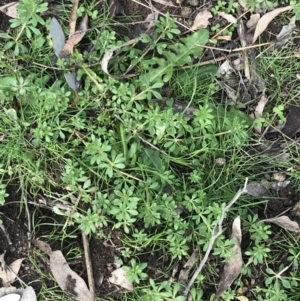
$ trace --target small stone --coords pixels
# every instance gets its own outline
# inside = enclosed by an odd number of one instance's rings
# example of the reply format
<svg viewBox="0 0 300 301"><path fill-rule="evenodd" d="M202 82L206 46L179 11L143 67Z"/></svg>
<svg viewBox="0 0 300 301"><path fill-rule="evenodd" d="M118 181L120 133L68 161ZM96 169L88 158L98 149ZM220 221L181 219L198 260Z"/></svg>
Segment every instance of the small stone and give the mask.
<svg viewBox="0 0 300 301"><path fill-rule="evenodd" d="M189 0L187 1L189 5L190 4L192 6L198 6L199 4L199 0Z"/></svg>
<svg viewBox="0 0 300 301"><path fill-rule="evenodd" d="M185 18L189 17L192 13L193 11L191 7L189 7L183 6L181 10L181 13L182 17L186 17Z"/></svg>

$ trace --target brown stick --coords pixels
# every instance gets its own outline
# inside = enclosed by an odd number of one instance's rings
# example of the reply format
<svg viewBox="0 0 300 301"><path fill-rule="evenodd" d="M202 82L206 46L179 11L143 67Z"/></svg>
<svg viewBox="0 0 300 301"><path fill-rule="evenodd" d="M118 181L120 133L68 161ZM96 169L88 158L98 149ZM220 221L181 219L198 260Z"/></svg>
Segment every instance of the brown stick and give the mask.
<svg viewBox="0 0 300 301"><path fill-rule="evenodd" d="M77 16L76 15L79 3L79 0L74 0L74 1L71 12L70 16L69 25L69 30L70 28L69 35L69 40L74 33L75 33L76 23Z"/></svg>
<svg viewBox="0 0 300 301"><path fill-rule="evenodd" d="M95 286L93 274L93 271L91 263L90 254L89 241L87 235L82 230L82 236L84 249L85 261L87 273L89 288L90 292L92 296L93 300L96 300L95 290Z"/></svg>

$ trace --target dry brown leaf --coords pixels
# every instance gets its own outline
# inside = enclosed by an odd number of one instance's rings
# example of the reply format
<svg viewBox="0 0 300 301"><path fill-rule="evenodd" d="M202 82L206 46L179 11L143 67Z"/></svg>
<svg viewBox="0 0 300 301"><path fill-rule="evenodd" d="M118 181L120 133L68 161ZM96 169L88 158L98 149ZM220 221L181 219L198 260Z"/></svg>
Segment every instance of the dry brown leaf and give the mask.
<svg viewBox="0 0 300 301"><path fill-rule="evenodd" d="M81 41L85 34L88 28L88 16L86 13L84 17L82 20L78 29L67 41L63 49L59 55L59 57L63 57L73 53L73 49L75 45L76 45Z"/></svg>
<svg viewBox="0 0 300 301"><path fill-rule="evenodd" d="M15 281L17 275L21 266L22 262L25 258L20 258L22 259L18 259L13 262L8 266L7 265L1 268L0 269L0 278L2 278L3 284L4 286L8 286Z"/></svg>
<svg viewBox="0 0 300 301"><path fill-rule="evenodd" d="M43 241L39 240L33 240L32 243L34 245L43 252L50 256L52 252L52 250L49 244Z"/></svg>
<svg viewBox="0 0 300 301"><path fill-rule="evenodd" d="M193 24L191 28L192 31L203 28L207 28L207 26L211 23L208 21L211 17L212 19L212 15L210 11L206 10L202 11L200 11L196 16Z"/></svg>
<svg viewBox="0 0 300 301"><path fill-rule="evenodd" d="M112 47L109 51L106 52L102 59L100 64L101 64L102 69L106 74L110 75L108 71L108 64L110 60L113 55L114 51L125 46L127 46L136 43L139 39L140 38L136 38L131 40L119 46Z"/></svg>
<svg viewBox="0 0 300 301"><path fill-rule="evenodd" d="M248 10L246 3L244 0L238 0L238 1L240 5L243 9L244 11L247 10Z"/></svg>
<svg viewBox="0 0 300 301"><path fill-rule="evenodd" d="M188 280L188 278L190 271L195 265L199 259L199 254L198 250L194 250L194 251L191 256L190 256L188 260L184 265L181 271L180 272L178 279L179 283L184 284L186 284Z"/></svg>
<svg viewBox="0 0 300 301"><path fill-rule="evenodd" d="M299 232L300 228L299 229L299 225L297 222L290 220L291 219L287 216L282 216L278 217L261 220L260 222L267 222L274 223L287 230L293 232Z"/></svg>
<svg viewBox="0 0 300 301"><path fill-rule="evenodd" d="M68 264L61 251L55 251L50 254L50 269L54 277L61 289L68 293L70 293L74 299L81 301L94 301L93 297L88 288L86 284L82 278L70 268Z"/></svg>
<svg viewBox="0 0 300 301"><path fill-rule="evenodd" d="M0 7L0 11L1 11L8 16L12 18L19 19L19 14L17 10L17 4L18 6L19 2L11 2L11 3L4 5Z"/></svg>
<svg viewBox="0 0 300 301"><path fill-rule="evenodd" d="M234 70L233 69L229 60L225 60L219 67L217 73L218 74L224 76L226 76L231 75Z"/></svg>
<svg viewBox="0 0 300 301"><path fill-rule="evenodd" d="M224 268L221 275L220 280L216 294L215 299L221 296L231 285L236 278L237 278L241 271L243 262L241 250L240 246L242 238L240 217L238 216L234 221L232 225L232 233L231 237L234 243L234 245L231 250L232 256L230 260L225 263Z"/></svg>
<svg viewBox="0 0 300 301"><path fill-rule="evenodd" d="M257 119L262 117L263 115L264 108L268 101L269 97L266 96L264 92L261 96L259 101L255 109L255 110L254 114L252 114L249 116L253 119ZM260 135L262 131L262 126L255 125L255 129Z"/></svg>
<svg viewBox="0 0 300 301"><path fill-rule="evenodd" d="M223 18L229 22L229 23L233 23L233 24L237 23L237 20L233 15L222 12L218 12L218 16L222 17Z"/></svg>
<svg viewBox="0 0 300 301"><path fill-rule="evenodd" d="M52 252L49 244L40 240L36 240L31 242L45 253L50 256L50 269L54 277L61 289L70 294L71 294L74 299L81 301L94 301L92 295L83 279L69 267L69 266L61 251L56 251Z"/></svg>
<svg viewBox="0 0 300 301"><path fill-rule="evenodd" d="M266 13L258 22L255 31L252 41L252 44L254 44L257 39L265 30L268 26L271 21L277 16L283 12L293 9L293 6L288 6L286 7L278 8L268 13Z"/></svg>
<svg viewBox="0 0 300 301"><path fill-rule="evenodd" d="M131 282L128 279L127 273L121 268L119 268L111 272L111 276L109 279L110 283L120 286L120 287L128 292L130 292L133 290L133 286Z"/></svg>
<svg viewBox="0 0 300 301"><path fill-rule="evenodd" d="M247 28L252 28L257 25L257 24L260 19L260 14L256 13L258 14L252 14L250 18L246 23Z"/></svg>

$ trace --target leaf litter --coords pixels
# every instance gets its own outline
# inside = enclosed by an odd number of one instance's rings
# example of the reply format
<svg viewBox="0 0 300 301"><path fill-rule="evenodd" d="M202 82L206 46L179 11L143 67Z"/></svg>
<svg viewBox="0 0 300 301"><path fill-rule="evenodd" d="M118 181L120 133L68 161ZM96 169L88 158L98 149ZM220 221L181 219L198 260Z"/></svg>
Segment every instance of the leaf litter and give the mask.
<svg viewBox="0 0 300 301"><path fill-rule="evenodd" d="M43 252L50 257L50 269L56 281L62 290L72 295L73 298L79 301L94 301L93 296L89 290L84 280L76 273L70 268L65 258L60 250L52 251L50 245L40 240L35 240L31 242Z"/></svg>
<svg viewBox="0 0 300 301"><path fill-rule="evenodd" d="M232 258L228 260L225 264L221 275L220 280L215 296L214 300L221 296L231 285L234 281L239 275L241 271L243 263L241 248L242 235L241 230L241 221L239 216L233 221L232 228L232 233L231 238L234 244L230 251L232 255Z"/></svg>
<svg viewBox="0 0 300 301"><path fill-rule="evenodd" d="M192 31L203 28L207 28L208 25L210 25L209 19L212 18L212 15L210 11L206 10L202 11L200 11L196 16L193 24L191 28L190 28Z"/></svg>
<svg viewBox="0 0 300 301"><path fill-rule="evenodd" d="M8 16L12 18L18 19L20 18L19 15L17 8L17 7L19 3L17 2L13 2L6 4L0 7L0 11L7 15Z"/></svg>
<svg viewBox="0 0 300 301"><path fill-rule="evenodd" d="M254 44L259 36L263 33L268 26L271 21L280 14L286 11L293 9L293 6L289 6L285 7L279 8L273 10L273 11L267 13L262 17L261 17L256 26L256 27L252 41L252 44Z"/></svg>
<svg viewBox="0 0 300 301"><path fill-rule="evenodd" d="M14 282L16 279L22 263L25 258L21 258L16 260L10 264L8 265L7 266L4 258L5 254L5 251L4 253L0 255L0 261L1 265L0 270L0 277L2 280L4 288L5 287L10 286L10 284Z"/></svg>
<svg viewBox="0 0 300 301"><path fill-rule="evenodd" d="M293 221L287 216L283 215L283 216L272 218L264 219L259 221L259 222L263 222L274 223L287 230L291 232L299 232L300 228L299 229L299 225L297 222Z"/></svg>
<svg viewBox="0 0 300 301"><path fill-rule="evenodd" d="M124 293L133 291L133 286L131 282L129 281L128 276L125 270L121 267L111 272L111 276L109 279L110 283L114 284L120 287Z"/></svg>

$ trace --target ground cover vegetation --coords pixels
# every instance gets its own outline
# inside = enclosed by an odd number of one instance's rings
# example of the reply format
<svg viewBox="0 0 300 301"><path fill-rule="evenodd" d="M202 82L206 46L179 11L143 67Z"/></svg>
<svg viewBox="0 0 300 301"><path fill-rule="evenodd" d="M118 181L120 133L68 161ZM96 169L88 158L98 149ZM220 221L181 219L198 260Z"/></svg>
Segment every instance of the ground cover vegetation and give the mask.
<svg viewBox="0 0 300 301"><path fill-rule="evenodd" d="M253 82L245 77L243 71L220 71L219 67L226 59L222 51L220 59L212 56L224 47L218 36L223 33L240 43L237 37L238 23L225 26L217 18L219 11L239 17L240 4L233 1L213 1L209 4L212 14L211 25L191 31L170 12L164 10L136 34L132 28L139 24L134 15L117 14L110 8L118 2L106 4L93 1L81 1L75 16L81 21L87 14L89 21L80 42L72 43L72 49L66 51L63 35L67 36L72 2L63 3L55 14L47 14L51 3L35 0L21 0L17 6L19 17L10 19L9 26L0 33L0 147L0 190L1 220L9 234L8 217L9 207L16 203L16 220L26 216L29 240L42 239L63 252L68 262L82 259L84 253L80 233L95 241L95 252L102 253L101 271L94 270L98 263L91 258L95 276L97 300L217 300L298 300L300 294L298 229L292 228L292 222L262 221L282 215L297 221L298 216L299 164L299 147L296 133L299 128L299 56L296 52L299 32L296 24L285 43L273 51L275 32L265 33L247 55ZM77 297L59 288L46 265L45 255L32 245L26 249L28 262L38 277L25 284L35 286L38 300L69 300ZM278 17L279 27L288 24L293 16L298 25L300 6L292 1L275 2L246 0L248 17L259 8L264 13L291 4L291 9ZM234 248L240 252L244 264L233 279L219 295L221 271L227 267L229 275L235 255ZM184 290L208 249L215 229L221 220L224 231L217 236L207 261L186 296ZM109 282L110 274L120 264L133 288L124 292ZM238 215L241 220L241 237L237 245L231 226ZM249 187L225 213L224 208L244 185L247 178ZM192 253L198 257L185 277L181 272ZM86 280L84 267L80 275Z"/></svg>

